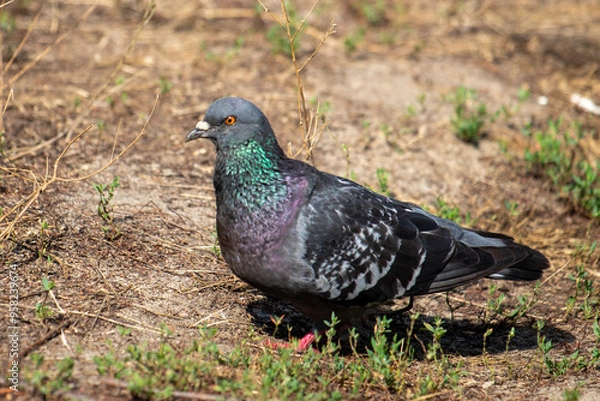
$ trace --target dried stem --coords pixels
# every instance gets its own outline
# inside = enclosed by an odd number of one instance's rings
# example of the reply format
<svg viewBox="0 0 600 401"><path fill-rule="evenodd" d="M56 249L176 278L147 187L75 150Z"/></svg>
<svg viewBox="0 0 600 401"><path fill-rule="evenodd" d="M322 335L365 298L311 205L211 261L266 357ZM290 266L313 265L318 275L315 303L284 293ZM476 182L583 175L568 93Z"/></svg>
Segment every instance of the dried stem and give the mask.
<svg viewBox="0 0 600 401"><path fill-rule="evenodd" d="M317 54L325 42L331 35L335 33L335 25L332 21L314 51L300 64L296 54L295 41L301 30L306 24L308 19L318 5L320 0L315 1L305 16L295 28L289 14L287 6L284 0L280 0L283 18L279 17L265 6L261 0L258 0L259 3L270 16L279 24L286 34L290 48L290 54L295 73L298 98L298 109L302 140L302 148L292 156L295 157L303 150L306 154L305 159L314 163L313 152L327 124L326 120L323 125L319 125L319 111L313 112L312 109L307 108L302 75L302 71L306 66ZM292 155L291 145L288 149L288 153Z"/></svg>
<svg viewBox="0 0 600 401"><path fill-rule="evenodd" d="M0 234L0 242L9 237L14 228L36 199L49 187L57 182L70 182L86 180L104 171L117 161L137 143L145 133L148 125L155 112L160 97L157 95L155 102L143 126L137 136L115 156L113 154L108 162L100 168L88 174L76 177L67 178L58 176L58 169L62 158L72 146L76 142L86 133L90 131L95 126L89 126L83 130L70 140L53 163L52 175L49 177L48 168L43 176L32 171L28 171L33 177L35 187L33 191L0 217L0 224L4 222L11 216L14 216L11 221L7 224Z"/></svg>
<svg viewBox="0 0 600 401"><path fill-rule="evenodd" d="M67 143L52 165L52 175L50 176L48 164L44 173L38 173L26 169L2 167L1 169L11 174L18 174L25 180L31 181L34 188L31 193L20 200L9 210L4 212L0 217L0 223L4 226L0 234L0 242L9 237L15 227L32 205L45 190L56 182L69 182L86 180L106 170L124 155L144 134L157 106L159 97L157 96L153 106L142 128L137 136L115 156L115 152L120 128L116 132L109 161L105 165L91 173L75 177L59 177L58 170L62 158L77 141L85 134L95 127L90 125L71 138L72 133L88 114L94 102L98 99L122 68L125 59L131 52L142 29L150 21L156 6L156 0L151 0L146 8L142 22L134 34L124 54L105 82L93 95L82 112L75 119L69 128L50 139L36 145L6 159L10 162L26 154L32 153L61 139L66 136ZM39 53L27 64L6 82L4 77L13 63L15 58L24 47L33 29L41 14L43 7L35 16L27 32L8 63L4 66L0 66L2 91L6 85L11 86L73 32L83 22L89 17L95 8L93 3L74 25L65 33L56 38L53 43ZM2 117L12 97L12 88L9 93L2 111Z"/></svg>
<svg viewBox="0 0 600 401"><path fill-rule="evenodd" d="M8 80L8 85L12 87L17 80L34 66L41 60L54 48L78 28L80 24L86 20L96 7L93 3L77 22L72 27L70 30L56 38L53 43L48 46L42 51L39 53L27 64L18 72ZM30 26L27 33L11 59L4 69L3 73L5 73L12 63L18 54L18 53L23 47L28 38L30 33L41 13L41 10L36 16Z"/></svg>

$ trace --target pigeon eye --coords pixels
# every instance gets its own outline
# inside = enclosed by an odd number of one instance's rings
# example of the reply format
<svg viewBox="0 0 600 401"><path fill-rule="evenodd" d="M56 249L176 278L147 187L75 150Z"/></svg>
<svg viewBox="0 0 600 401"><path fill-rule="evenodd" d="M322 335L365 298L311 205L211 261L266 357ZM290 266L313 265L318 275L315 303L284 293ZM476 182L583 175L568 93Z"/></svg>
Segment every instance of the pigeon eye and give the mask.
<svg viewBox="0 0 600 401"><path fill-rule="evenodd" d="M225 124L228 125L233 125L236 121L236 117L234 116L228 116L224 121Z"/></svg>

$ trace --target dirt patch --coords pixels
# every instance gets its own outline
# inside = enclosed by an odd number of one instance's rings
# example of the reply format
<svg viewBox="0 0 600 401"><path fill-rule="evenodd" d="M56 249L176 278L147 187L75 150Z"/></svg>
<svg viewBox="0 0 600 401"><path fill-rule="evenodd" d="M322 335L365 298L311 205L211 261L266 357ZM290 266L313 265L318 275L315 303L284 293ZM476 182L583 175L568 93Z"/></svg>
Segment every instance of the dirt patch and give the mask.
<svg viewBox="0 0 600 401"><path fill-rule="evenodd" d="M159 343L163 324L173 331L172 343L184 346L197 337L199 324L217 327L220 347L231 348L254 327L266 339L273 333L269 315L283 315L299 334L311 325L285 304L267 299L235 278L214 249L214 196L211 182L215 151L209 142L184 145L183 138L211 102L224 95L242 96L256 103L268 115L282 145L300 145L295 83L288 56L273 53L266 33L274 22L245 2L172 2L158 2L152 18L142 25L145 1L60 2L9 4L1 12L16 23L13 30L2 32L3 100L12 92L2 119L0 205L5 213L32 192L35 183L75 135L88 125L94 125L63 158L58 171L61 177L80 177L104 165L117 150L140 133L159 94L158 106L142 138L120 161L90 180L52 185L33 202L1 246L3 288L7 288L9 269L17 265L20 285L20 343L24 373L34 364L25 354L42 353L48 366L68 355L77 361L70 394L89 399L128 398L128 392L107 390L91 359L106 352L108 340L122 353L126 344L117 327L130 327L137 342ZM463 362L468 375L461 379L462 397L478 399L561 399L564 390L580 385L581 399L594 400L600 395L597 367L554 378L530 361L540 357L533 322L542 318L556 358L593 349L592 320L565 312L565 303L574 290L573 276L578 259L572 256L578 244L588 244L600 238L599 224L577 213L546 181L527 175L522 157L527 141L519 131L527 121L540 128L550 118L578 119L598 137L599 117L576 109L567 100L576 92L600 102L599 31L595 1L568 3L511 0L500 4L472 2L432 2L397 6L375 25L357 8L324 1L301 40L300 55L309 55L332 18L337 24L337 32L305 70L306 97L327 106L329 126L314 154L317 167L377 188L377 168L386 169L391 193L400 199L434 206L437 196L471 214L477 228L501 231L543 251L553 263L538 294L538 302L516 326L517 336L505 354L507 328L498 324L485 344L490 355L483 354L484 314L490 282L482 282L450 294L456 311L452 314L443 295L419 298L414 308L428 319L441 315L448 332L442 344L445 351ZM460 141L451 131L452 106L447 99L460 85L475 89L490 111L519 104L511 116L485 125L486 135L477 147ZM97 210L99 195L90 184L111 182L117 175L121 182L111 203L120 237L107 240ZM517 296L531 294L532 285L498 283L510 305L518 305ZM346 40L366 26L366 31L351 52ZM35 315L38 302L55 312L44 320ZM55 302L42 287L43 276L54 283ZM598 279L597 255L586 266L591 278ZM8 62L26 35L26 45L9 67ZM521 103L517 94L520 88L531 89L531 96ZM504 202L517 203L519 213L510 213ZM393 397L383 390L364 397ZM23 383L25 393L34 396L31 384ZM404 333L406 318L394 322ZM516 373L508 370L511 363L523 366ZM2 290L2 305L8 305L7 291ZM0 353L8 354L7 343L1 342ZM539 96L547 97L548 105L540 105Z"/></svg>

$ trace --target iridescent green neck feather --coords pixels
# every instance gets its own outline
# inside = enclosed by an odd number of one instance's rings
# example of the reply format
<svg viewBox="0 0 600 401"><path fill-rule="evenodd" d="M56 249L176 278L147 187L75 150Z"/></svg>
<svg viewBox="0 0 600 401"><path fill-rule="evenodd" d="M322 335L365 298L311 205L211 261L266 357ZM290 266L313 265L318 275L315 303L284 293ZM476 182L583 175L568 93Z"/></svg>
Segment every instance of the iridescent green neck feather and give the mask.
<svg viewBox="0 0 600 401"><path fill-rule="evenodd" d="M281 173L278 167L278 161L282 157L280 151L270 151L266 149L256 140L251 139L242 143L238 143L226 149L222 149L217 158L217 162L214 181L218 204L246 209L246 212L253 212L268 205L274 205L286 196L286 188L282 181Z"/></svg>

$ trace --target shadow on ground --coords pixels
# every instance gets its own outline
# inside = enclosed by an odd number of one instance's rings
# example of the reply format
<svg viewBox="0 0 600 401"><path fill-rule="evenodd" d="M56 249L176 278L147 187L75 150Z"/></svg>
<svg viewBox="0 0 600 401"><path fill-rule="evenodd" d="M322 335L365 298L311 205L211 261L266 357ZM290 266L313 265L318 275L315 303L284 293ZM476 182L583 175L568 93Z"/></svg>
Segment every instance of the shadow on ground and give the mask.
<svg viewBox="0 0 600 401"><path fill-rule="evenodd" d="M545 324L541 330L537 329L535 318L523 317L515 323L504 321L483 322L478 319L453 319L441 318L441 326L445 331L440 342L445 354L460 356L480 356L484 354L499 354L507 352L537 349L539 336L544 336L545 340L560 345L572 343L577 339L572 334L551 324ZM264 334L272 336L281 341L288 341L300 338L313 329L313 323L299 312L289 303L266 297L249 303L246 310L252 317L253 324ZM414 324L411 342L414 346L415 358L420 359L424 357L433 340L432 334L425 325L435 326L435 315L420 313ZM411 322L410 312L388 315L391 320L387 334L388 341L400 340L410 332ZM372 342L377 316L353 325L360 336L357 350L362 353L366 353ZM349 345L347 331L343 327L335 337L342 347L342 351L352 352ZM514 337L510 334L514 327Z"/></svg>

